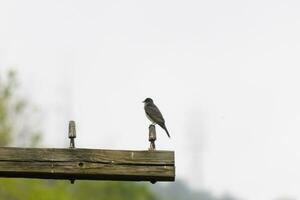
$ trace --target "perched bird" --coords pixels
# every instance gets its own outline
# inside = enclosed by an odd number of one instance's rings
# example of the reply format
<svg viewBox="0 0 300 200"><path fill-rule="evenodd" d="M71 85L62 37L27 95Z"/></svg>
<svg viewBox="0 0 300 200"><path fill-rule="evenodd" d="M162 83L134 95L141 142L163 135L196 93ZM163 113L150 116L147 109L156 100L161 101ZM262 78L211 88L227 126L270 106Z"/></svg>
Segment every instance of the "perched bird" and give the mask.
<svg viewBox="0 0 300 200"><path fill-rule="evenodd" d="M151 121L153 125L157 124L165 130L169 138L170 138L169 132L168 131L165 125L165 121L160 111L156 105L154 104L152 99L151 98L147 98L142 102L144 103L144 107L147 118Z"/></svg>

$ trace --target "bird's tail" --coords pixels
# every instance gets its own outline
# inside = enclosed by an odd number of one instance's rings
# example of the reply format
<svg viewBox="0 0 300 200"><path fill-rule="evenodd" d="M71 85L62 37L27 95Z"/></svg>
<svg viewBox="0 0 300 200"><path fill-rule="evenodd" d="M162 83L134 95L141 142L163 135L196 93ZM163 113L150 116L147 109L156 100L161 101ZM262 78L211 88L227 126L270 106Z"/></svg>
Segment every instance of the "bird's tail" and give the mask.
<svg viewBox="0 0 300 200"><path fill-rule="evenodd" d="M162 124L161 126L166 132L169 138L170 138L170 135L165 125L166 124Z"/></svg>

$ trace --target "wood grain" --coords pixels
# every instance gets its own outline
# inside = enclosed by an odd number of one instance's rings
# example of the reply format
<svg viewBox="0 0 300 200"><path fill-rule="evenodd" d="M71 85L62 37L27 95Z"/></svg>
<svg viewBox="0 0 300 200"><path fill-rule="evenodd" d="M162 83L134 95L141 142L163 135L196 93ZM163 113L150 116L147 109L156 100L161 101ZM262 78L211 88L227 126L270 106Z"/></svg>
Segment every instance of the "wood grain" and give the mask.
<svg viewBox="0 0 300 200"><path fill-rule="evenodd" d="M139 181L175 181L175 170L174 151L134 151L114 150L92 149L68 149L46 148L22 148L0 147L0 177L40 178L47 179L74 179L97 180Z"/></svg>

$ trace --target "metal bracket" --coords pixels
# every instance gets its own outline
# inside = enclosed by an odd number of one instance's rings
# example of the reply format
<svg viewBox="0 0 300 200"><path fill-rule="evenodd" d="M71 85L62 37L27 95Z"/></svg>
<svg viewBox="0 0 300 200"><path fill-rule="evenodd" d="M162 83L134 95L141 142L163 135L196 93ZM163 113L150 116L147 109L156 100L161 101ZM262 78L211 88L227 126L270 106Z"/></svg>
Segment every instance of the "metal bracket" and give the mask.
<svg viewBox="0 0 300 200"><path fill-rule="evenodd" d="M149 138L150 146L148 150L151 151L155 151L156 149L155 143L156 137L156 132L155 125L151 124L149 127ZM149 181L153 184L154 184L157 182L155 181Z"/></svg>
<svg viewBox="0 0 300 200"><path fill-rule="evenodd" d="M69 129L68 136L70 139L70 147L68 148L75 148L75 144L76 132L75 121L69 121Z"/></svg>
<svg viewBox="0 0 300 200"><path fill-rule="evenodd" d="M152 125L152 123L149 127L149 139L150 145L149 149L150 151L154 151L156 149L155 144L156 136L156 132L155 125Z"/></svg>
<svg viewBox="0 0 300 200"><path fill-rule="evenodd" d="M76 121L69 121L69 127L68 136L70 140L70 144L69 148L72 149L76 148L75 147L76 130L75 122ZM74 184L75 183L75 179L70 179L71 184Z"/></svg>

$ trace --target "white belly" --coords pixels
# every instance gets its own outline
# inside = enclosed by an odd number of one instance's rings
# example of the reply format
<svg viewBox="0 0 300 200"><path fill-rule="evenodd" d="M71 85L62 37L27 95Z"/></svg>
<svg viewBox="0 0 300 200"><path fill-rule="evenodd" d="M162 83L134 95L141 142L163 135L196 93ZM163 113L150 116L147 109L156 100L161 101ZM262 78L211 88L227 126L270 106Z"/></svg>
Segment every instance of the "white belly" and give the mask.
<svg viewBox="0 0 300 200"><path fill-rule="evenodd" d="M155 126L156 123L152 120L150 116L146 114L146 116Z"/></svg>

